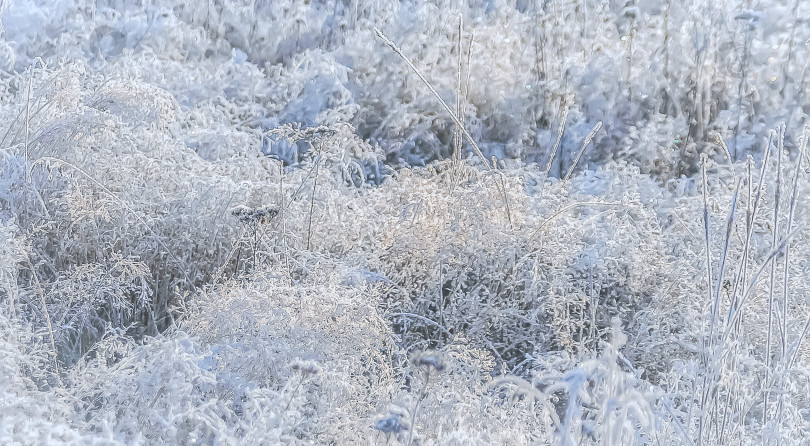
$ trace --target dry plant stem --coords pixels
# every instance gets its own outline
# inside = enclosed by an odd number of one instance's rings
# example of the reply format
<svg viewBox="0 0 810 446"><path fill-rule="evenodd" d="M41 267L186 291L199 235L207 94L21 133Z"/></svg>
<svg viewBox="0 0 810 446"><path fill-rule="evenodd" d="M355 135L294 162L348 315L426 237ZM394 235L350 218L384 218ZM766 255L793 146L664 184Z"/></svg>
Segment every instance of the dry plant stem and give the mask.
<svg viewBox="0 0 810 446"><path fill-rule="evenodd" d="M773 290L775 266L776 262L772 262L770 271L769 280L768 318L767 327L765 358L765 382L769 382L770 378L770 359L772 326L773 316L772 312L773 306ZM775 132L770 131L764 159L762 165L763 173L767 167L767 162ZM769 393L765 391L764 395L762 421L763 427L767 422L768 399ZM776 229L774 225L772 242L772 246L776 244ZM778 197L773 207L778 210ZM760 180L760 191L762 188L762 177ZM779 158L781 163L781 152Z"/></svg>
<svg viewBox="0 0 810 446"><path fill-rule="evenodd" d="M461 108L462 85L461 87L462 69L462 43L463 21L463 16L459 15L458 26L458 35L456 48L457 52L457 67L456 90L456 114L460 119L464 119ZM455 187L456 180L459 175L459 167L461 158L462 136L457 125L454 125L453 138L452 169L453 171L451 185L451 194Z"/></svg>
<svg viewBox="0 0 810 446"><path fill-rule="evenodd" d="M748 166L749 170L748 181L748 204L746 224L746 238L745 238L741 261L740 261L732 294L733 300L728 312L727 321L730 321L731 315L739 304L737 299L738 293L738 287L742 282L743 288L741 291L744 295L748 291L744 288L745 282L745 275L748 265L750 244L753 233L753 223L756 219L760 205L764 186L764 177L769 155L770 141L769 139L763 158L762 165L760 171L757 193L753 203L753 209L751 202L753 191L751 168L753 160L750 156Z"/></svg>
<svg viewBox="0 0 810 446"><path fill-rule="evenodd" d="M740 178L738 177L735 184L735 191L732 198L731 210L728 215L726 225L726 233L724 241L724 245L719 267L718 276L715 287L714 300L711 312L711 319L709 341L710 350L713 350L713 338L714 328L719 310L719 302L720 291L723 285L723 281L727 257L729 252L729 248L735 217L740 185Z"/></svg>
<svg viewBox="0 0 810 446"><path fill-rule="evenodd" d="M774 195L774 207L772 227L772 246L776 246L778 238L779 216L781 197L782 169L782 157L784 146L784 126L779 126L778 131L776 145L777 152L776 181ZM775 275L776 261L771 266L769 281L768 326L766 354L766 370L770 371L773 320L774 316L774 299ZM767 404L770 393L770 388L765 395L765 408L763 417L767 418ZM781 332L781 325L779 325L780 330Z"/></svg>
<svg viewBox="0 0 810 446"><path fill-rule="evenodd" d="M49 338L51 346L51 354L53 362L54 372L53 374L59 386L64 387L59 374L57 351L55 344L55 339L53 329L49 312L46 304L44 291L39 280L38 275L26 252L25 258L28 265L37 288L37 291L40 297L43 312L46 322L48 328Z"/></svg>
<svg viewBox="0 0 810 446"><path fill-rule="evenodd" d="M723 251L721 255L720 267L715 288L714 299L710 313L710 325L707 354L714 352L714 332L717 316L719 309L719 296L723 281L725 263L727 258L733 225L740 185L740 178L738 177L736 181L732 202L731 209L727 218L726 229L726 233ZM718 362L716 353L713 361L709 361L705 364L700 407L702 411L699 418L698 429L698 445L702 444L704 429L704 425L706 414L705 410L710 394L717 394L712 392L715 384Z"/></svg>
<svg viewBox="0 0 810 446"><path fill-rule="evenodd" d="M313 166L302 181L285 206L283 199L283 188L282 191L282 206L279 212L281 219L282 228L285 228L286 222L284 215L288 209L304 189L309 179L315 171L315 166ZM218 269L212 283L216 284L222 276L222 274L235 253L241 246L241 242L247 232L247 227L242 232L229 253L225 261ZM289 264L290 256L286 254L287 265L289 271ZM279 224L277 223L272 229L277 229ZM283 178L280 183L280 187L283 187ZM316 163L320 162L320 157L316 159ZM283 176L283 167L279 167L282 171L281 175ZM287 251L287 247L285 243L285 254Z"/></svg>
<svg viewBox="0 0 810 446"><path fill-rule="evenodd" d="M28 86L27 90L26 111L25 125L24 158L27 165L29 158L29 148L30 126L30 115L31 93L32 87L33 69L33 65L32 67L29 76Z"/></svg>
<svg viewBox="0 0 810 446"><path fill-rule="evenodd" d="M467 139L488 170L492 171L494 170L475 141L463 125L461 121L452 110L446 102L441 97L432 85L421 72L393 41L384 35L380 29L375 27L373 28L375 35L379 38L397 54L415 73L437 99L459 129ZM502 196L510 225L512 224L512 220L510 207L505 187L505 182L502 175L499 175L500 183L495 182Z"/></svg>
<svg viewBox="0 0 810 446"><path fill-rule="evenodd" d="M790 246L788 245L785 249L783 276L782 301L782 331L785 335L782 345L782 349L783 361L787 353L787 329L788 307L788 284L789 270ZM807 136L807 130L805 130L805 134L802 141L792 183L792 192L789 204L787 227L786 231L791 231L793 227L793 223L795 212L795 207L798 188L798 181L805 150Z"/></svg>
<svg viewBox="0 0 810 446"><path fill-rule="evenodd" d="M49 101L39 104L44 94L40 93L31 101L32 89L32 81L33 71L38 65L45 69L45 63L38 57L35 63L31 67L31 72L29 80L29 87L28 98L26 102L26 107L22 107L10 124L0 143L0 147L4 146L8 137L15 127L15 125L25 112L27 116L25 125L18 127L16 132L13 134L11 142L13 142L19 135L21 131L25 134L31 119L40 114L43 110L52 106L53 102ZM39 106L31 113L30 109L37 104ZM48 85L52 86L54 82L52 79Z"/></svg>
<svg viewBox="0 0 810 446"><path fill-rule="evenodd" d="M299 376L299 381L290 396L290 398L287 403L285 407L280 415L280 418L284 419L283 418L291 405L294 399L304 380L304 376Z"/></svg>
<svg viewBox="0 0 810 446"><path fill-rule="evenodd" d="M584 140L582 145L577 155L569 169L563 179L567 181L571 176L575 168L584 152L586 148L590 143L598 130L602 128L602 123L600 120L591 130Z"/></svg>
<svg viewBox="0 0 810 446"><path fill-rule="evenodd" d="M704 152L701 156L702 174L703 204L703 223L706 261L707 287L706 287L708 298L707 302L711 303L713 301L712 294L712 266L710 244L709 225L708 186L706 170L708 161L708 157ZM704 337L702 340L703 347L702 349L701 360L704 371L708 369L708 340ZM690 426L689 430L691 431L691 420L693 415L694 403L694 397L691 402L688 417L690 421ZM697 369L695 372L693 383L697 382Z"/></svg>
<svg viewBox="0 0 810 446"><path fill-rule="evenodd" d="M753 225L753 221L756 217L756 209L759 203L759 196L754 200L754 176L753 172L754 158L749 154L746 163L747 174L746 178L747 186L745 217L745 239L743 243L742 259L738 261L737 273L734 277L734 284L731 293L726 321L729 332L733 330L739 338L742 321L743 308L738 293L742 284L742 294L746 293L745 281L748 270L748 253ZM735 389L726 393L726 400L722 407L723 415L720 425L720 431L719 442L724 445L732 406L736 403L739 390L739 380L736 369L739 365L740 351L741 346L739 342L733 342L731 348L723 354L731 354L731 364L728 369L733 372L729 387ZM739 306L739 317L732 323L732 316L737 314L736 310ZM760 186L759 191L761 192L762 176L760 176Z"/></svg>
<svg viewBox="0 0 810 446"><path fill-rule="evenodd" d="M421 391L419 397L418 397L411 415L411 427L406 445L411 446L415 429L416 421L417 416L419 407L422 401L426 395L427 388L429 383L430 373L430 366L426 366L425 371L425 382Z"/></svg>
<svg viewBox="0 0 810 446"><path fill-rule="evenodd" d="M310 204L308 223L307 238L307 251L310 251L311 246L312 224L314 208L315 197L317 189L318 173L319 162L315 162L315 170L313 186Z"/></svg>
<svg viewBox="0 0 810 446"><path fill-rule="evenodd" d="M467 57L466 64L467 70L466 75L464 95L465 98L469 96L469 88L471 73L471 69L470 71L471 64L472 46L474 41L475 33L475 29L472 29L470 33L470 37L467 50ZM462 118L463 123L463 116L459 116Z"/></svg>
<svg viewBox="0 0 810 446"><path fill-rule="evenodd" d="M739 307L733 312L731 316L721 339L724 344L727 341L734 324L738 321L741 315L744 304L752 294L752 291L761 273L763 272L770 262L774 261L775 257L780 254L786 252L793 237L801 231L802 227L798 227L785 237L778 247L771 251L763 264L751 278L745 292L742 296Z"/></svg>
<svg viewBox="0 0 810 446"><path fill-rule="evenodd" d="M563 111L558 129L556 141L554 145L545 169L546 176L550 170L555 156L560 144L564 131L568 113L568 109L566 106Z"/></svg>
<svg viewBox="0 0 810 446"><path fill-rule="evenodd" d="M288 248L286 242L286 217L284 197L284 174L283 163L279 163L279 190L280 216L279 214L281 229L280 237L284 253L286 269L290 286L292 286L292 275L289 262L289 257Z"/></svg>
<svg viewBox="0 0 810 446"><path fill-rule="evenodd" d="M784 365L782 373L786 375L780 381L779 403L777 405L777 410L776 425L780 427L782 419L782 413L785 390L785 383L789 369L788 361L792 363L793 359L788 360L787 348L787 342L788 292L787 292L789 273L789 263L790 245L785 246L785 252L782 296L783 330L784 336L782 346L782 358L781 360ZM798 180L808 140L810 128L806 126L804 129L793 180L792 191L789 207L787 226L787 231L791 230L795 213L795 207L798 188ZM796 348L796 352L806 332L808 326L805 326Z"/></svg>
<svg viewBox="0 0 810 446"><path fill-rule="evenodd" d="M733 161L730 152L724 140L720 134L718 133L714 133L714 135L720 148L722 149L728 163L732 165Z"/></svg>
<svg viewBox="0 0 810 446"><path fill-rule="evenodd" d="M240 235L233 244L233 248L231 250L223 263L217 270L213 278L212 283L214 286L218 283L226 267L230 262L234 255L241 246L241 241L247 233L248 229L249 228L245 227ZM238 269L238 259L236 267Z"/></svg>

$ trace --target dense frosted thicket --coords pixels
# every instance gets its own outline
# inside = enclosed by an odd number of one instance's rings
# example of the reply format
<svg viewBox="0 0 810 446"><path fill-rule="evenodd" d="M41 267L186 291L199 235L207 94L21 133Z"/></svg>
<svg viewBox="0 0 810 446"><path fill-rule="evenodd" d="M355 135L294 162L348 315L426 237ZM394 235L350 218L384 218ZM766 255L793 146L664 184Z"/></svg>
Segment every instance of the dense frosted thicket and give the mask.
<svg viewBox="0 0 810 446"><path fill-rule="evenodd" d="M806 444L810 435L810 348L810 293L805 75L810 31L806 2L458 1L383 0L237 1L0 0L0 444L459 444L796 444ZM430 89L401 56L407 57L431 85Z"/></svg>

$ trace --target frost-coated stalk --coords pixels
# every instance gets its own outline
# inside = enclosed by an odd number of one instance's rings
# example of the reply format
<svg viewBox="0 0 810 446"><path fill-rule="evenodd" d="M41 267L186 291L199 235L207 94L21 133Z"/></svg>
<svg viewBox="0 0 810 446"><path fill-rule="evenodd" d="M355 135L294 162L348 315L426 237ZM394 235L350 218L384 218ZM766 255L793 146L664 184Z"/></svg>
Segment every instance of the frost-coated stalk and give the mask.
<svg viewBox="0 0 810 446"><path fill-rule="evenodd" d="M707 288L708 301L709 303L713 302L712 293L712 285L713 280L711 252L710 245L710 233L708 194L708 185L706 169L707 169L708 158L705 153L701 155L702 171L703 206L703 216L704 236L706 260Z"/></svg>
<svg viewBox="0 0 810 446"><path fill-rule="evenodd" d="M462 92L462 45L463 23L463 17L460 13L458 20L458 35L456 44L457 56L456 98L456 113L463 124L462 102L461 104ZM450 189L452 193L459 178L460 172L459 170L462 158L461 154L463 138L458 126L455 126L453 133L453 152L451 156L452 176L451 185Z"/></svg>
<svg viewBox="0 0 810 446"><path fill-rule="evenodd" d="M31 100L32 80L33 76L34 66L32 66L29 73L26 104L25 130L24 151L24 159L27 166L29 159L29 150L30 128L30 108Z"/></svg>
<svg viewBox="0 0 810 446"><path fill-rule="evenodd" d="M64 387L59 372L59 368L57 350L55 344L55 338L52 324L45 298L45 293L40 281L37 273L27 253L26 252L25 258L30 270L39 294L48 331L51 348L51 353L54 369L54 376L57 383L60 387Z"/></svg>
<svg viewBox="0 0 810 446"><path fill-rule="evenodd" d="M798 227L791 232L787 234L777 247L770 252L761 266L748 282L747 290L742 296L740 303L740 308L742 308L752 294L752 291L760 276L769 265L778 255L784 253L786 247L790 242L799 232L802 227ZM721 342L725 343L728 339L734 324L736 324L741 316L741 310L738 309L732 316L730 324L726 328L721 337Z"/></svg>
<svg viewBox="0 0 810 446"><path fill-rule="evenodd" d="M556 141L554 145L547 164L545 171L546 177L550 170L555 156L560 144L564 131L568 113L569 110L564 100L561 100L561 105L563 108L562 114L560 120L560 124L558 128L557 137Z"/></svg>
<svg viewBox="0 0 810 446"><path fill-rule="evenodd" d="M747 172L746 226L746 235L743 248L742 257L739 262L732 293L726 323L729 331L733 329L738 337L741 326L743 309L741 298L747 294L746 281L748 266L750 242L753 230L753 223L756 217L762 190L765 166L767 162L767 147L761 170L756 199L753 195L753 171L754 161L752 156L748 155L746 164ZM733 353L729 370L732 374L732 382L729 387L734 388L728 390L721 423L719 441L722 445L726 436L726 430L729 425L731 408L737 400L740 383L736 373L739 362L739 355L741 346L739 342L735 342L732 346ZM732 317L739 315L733 324ZM742 290L739 290L741 284Z"/></svg>
<svg viewBox="0 0 810 446"><path fill-rule="evenodd" d="M714 331L718 310L719 312L719 298L720 292L723 282L725 264L729 250L729 244L730 242L740 185L740 178L738 177L735 184L735 191L733 195L731 209L727 217L726 232L724 243L724 248L721 254L718 276L716 283L713 303L710 314L710 328L708 346L708 352L714 352ZM715 357L711 364L707 362L703 381L701 401L701 409L702 411L698 428L698 445L702 444L703 429L704 427L705 408L714 383L714 376L716 372L718 358ZM708 380L711 374L711 382Z"/></svg>
<svg viewBox="0 0 810 446"><path fill-rule="evenodd" d="M774 207L772 227L772 246L776 246L778 237L779 212L779 208L781 188L781 166L783 143L783 129L780 125L776 143L778 153L777 156L777 174L774 195ZM772 336L775 275L776 262L772 262L771 266L769 278L768 315L768 320L765 357L766 382L769 387L772 383L769 382L771 355ZM767 420L767 412L769 400L770 388L765 391L764 399L763 414L763 428L766 424ZM769 143L774 134L772 130L769 134Z"/></svg>
<svg viewBox="0 0 810 446"><path fill-rule="evenodd" d="M577 155L569 169L564 178L567 181L571 176L575 168L583 154L587 146L588 146L595 135L602 127L602 121L599 121L591 130L584 140L580 149Z"/></svg>
<svg viewBox="0 0 810 446"><path fill-rule="evenodd" d="M735 190L732 199L731 209L727 217L726 226L726 232L723 250L720 262L718 276L715 287L714 302L711 314L710 337L710 346L712 346L713 340L712 336L716 318L719 310L719 302L720 291L723 285L724 269L728 254L731 235L733 228L740 185L740 178L738 177L735 183Z"/></svg>
<svg viewBox="0 0 810 446"><path fill-rule="evenodd" d="M727 323L730 323L731 316L739 304L738 295L738 287L741 283L743 287L740 293L745 294L747 290L745 289L747 267L748 269L750 244L753 233L753 224L757 217L760 206L764 184L764 177L767 164L769 157L769 150L771 141L769 137L768 145L765 150L759 177L757 192L752 204L753 187L752 182L752 169L753 159L749 155L748 170L748 205L747 210L746 233L742 255L732 294L732 304L729 309Z"/></svg>
<svg viewBox="0 0 810 446"><path fill-rule="evenodd" d="M379 38L397 54L417 75L437 99L466 138L489 171L495 171L477 144L459 119L446 102L441 97L433 86L420 71L396 44L392 41L378 28L374 26L373 30L376 36ZM496 182L503 199L507 215L510 225L512 224L512 220L510 207L505 187L505 182L502 175L499 175L500 183Z"/></svg>
<svg viewBox="0 0 810 446"><path fill-rule="evenodd" d="M789 267L790 245L788 244L785 249L783 275L782 302L782 330L784 337L782 344L782 349L783 361L787 351L787 338L788 296L788 289L787 291L789 272ZM807 143L803 141L800 150L794 174L791 197L790 199L786 232L790 232L793 228L793 221L795 213L795 207L798 188L798 181L804 154L804 148ZM806 134L802 139L806 139Z"/></svg>
<svg viewBox="0 0 810 446"><path fill-rule="evenodd" d="M461 99L462 57L462 43L463 21L463 16L459 15L458 24L458 35L456 44L457 56L456 98L456 113L460 120L462 119L461 106ZM453 162L455 163L460 160L461 138L460 132L457 126L454 130L454 151L452 155Z"/></svg>
<svg viewBox="0 0 810 446"><path fill-rule="evenodd" d="M703 219L707 281L707 292L708 302L711 304L713 300L712 295L712 266L710 245L709 222L708 189L707 175L706 171L708 161L708 157L704 152L701 156L703 200ZM703 339L702 363L704 370L704 387L706 378L705 374L708 369L708 358L709 346L705 337ZM689 423L687 427L689 434L691 431L691 423L694 407L694 397L691 401L688 417ZM698 443L701 443L700 431L702 424L702 415L700 416L698 435L699 433ZM697 382L697 368L695 368L695 373L693 383Z"/></svg>
<svg viewBox="0 0 810 446"><path fill-rule="evenodd" d="M740 153L739 140L739 134L741 123L743 96L746 86L747 76L748 60L750 52L751 42L753 38L753 26L749 24L746 28L743 53L741 59L741 76L738 89L738 95L737 114L734 133L734 159L736 162L739 158Z"/></svg>
<svg viewBox="0 0 810 446"><path fill-rule="evenodd" d="M307 244L307 251L309 251L311 247L312 220L313 218L315 196L317 188L319 160L315 162L314 170L315 168L313 188L311 198L310 206L308 223Z"/></svg>
<svg viewBox="0 0 810 446"><path fill-rule="evenodd" d="M292 274L289 263L289 257L288 248L285 237L286 233L286 213L284 197L284 173L283 162L279 162L279 196L280 203L279 207L281 232L280 233L282 246L284 251L285 261L285 265L290 286L293 287L292 278Z"/></svg>
<svg viewBox="0 0 810 446"><path fill-rule="evenodd" d="M776 422L777 426L781 425L782 413L785 389L785 384L788 374L788 368L793 359L788 360L787 349L787 342L788 292L787 292L789 273L789 264L790 244L785 245L784 258L785 256L784 265L782 299L782 311L783 315L782 319L784 337L782 344L782 358L781 360L784 365L782 372L784 375L780 382L780 388L779 399ZM796 200L798 189L798 180L807 144L809 127L805 126L800 145L799 153L795 169L792 188L793 186L789 207L787 226L787 232L792 229ZM798 353L798 348L807 330L807 324L795 349Z"/></svg>
<svg viewBox="0 0 810 446"><path fill-rule="evenodd" d="M409 432L408 440L405 446L411 446L415 429L419 406L426 395L427 389L429 383L430 375L430 366L425 366L425 382L418 398L414 406L411 416L411 428Z"/></svg>

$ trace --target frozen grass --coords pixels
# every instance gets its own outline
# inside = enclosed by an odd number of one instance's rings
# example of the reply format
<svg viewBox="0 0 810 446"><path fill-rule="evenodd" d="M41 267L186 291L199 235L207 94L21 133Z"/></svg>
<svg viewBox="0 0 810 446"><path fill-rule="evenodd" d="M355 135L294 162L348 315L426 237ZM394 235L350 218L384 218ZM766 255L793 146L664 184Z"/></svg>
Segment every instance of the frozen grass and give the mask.
<svg viewBox="0 0 810 446"><path fill-rule="evenodd" d="M420 1L204 2L192 8L180 2L56 1L0 1L0 118L0 444L669 444L804 444L810 436L810 359L806 336L810 326L807 158L803 76L810 30L796 18L807 12L803 2L772 3L751 11L736 3L544 2L424 2Z"/></svg>

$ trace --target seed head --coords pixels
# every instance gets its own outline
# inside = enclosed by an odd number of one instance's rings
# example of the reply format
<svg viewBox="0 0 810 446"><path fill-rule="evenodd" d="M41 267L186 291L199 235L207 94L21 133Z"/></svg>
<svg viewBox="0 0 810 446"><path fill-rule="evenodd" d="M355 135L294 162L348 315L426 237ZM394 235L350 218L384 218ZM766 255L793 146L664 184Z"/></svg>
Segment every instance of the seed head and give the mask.
<svg viewBox="0 0 810 446"><path fill-rule="evenodd" d="M446 364L441 354L437 352L420 352L416 354L411 358L412 365L421 366L432 367L438 372L442 372L446 368Z"/></svg>
<svg viewBox="0 0 810 446"><path fill-rule="evenodd" d="M396 413L389 413L387 417L379 420L375 424L375 429L385 433L393 433L397 434L403 431L407 431L410 427L408 423L402 419L402 414Z"/></svg>
<svg viewBox="0 0 810 446"><path fill-rule="evenodd" d="M300 371L304 375L313 375L317 374L321 372L321 368L316 362L312 361L305 361L300 359L292 362L291 367L293 370Z"/></svg>

